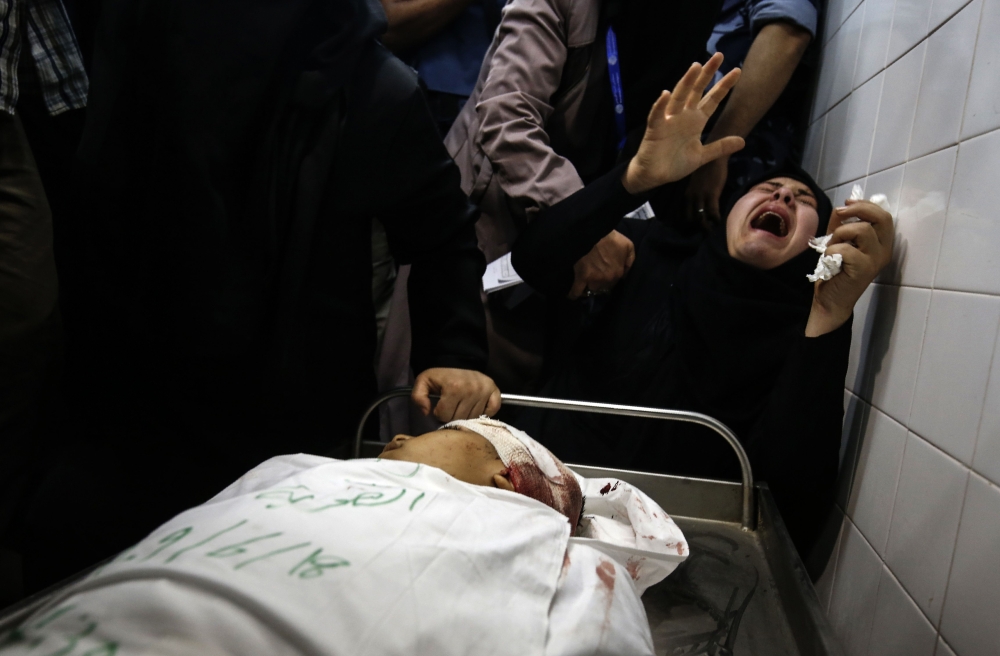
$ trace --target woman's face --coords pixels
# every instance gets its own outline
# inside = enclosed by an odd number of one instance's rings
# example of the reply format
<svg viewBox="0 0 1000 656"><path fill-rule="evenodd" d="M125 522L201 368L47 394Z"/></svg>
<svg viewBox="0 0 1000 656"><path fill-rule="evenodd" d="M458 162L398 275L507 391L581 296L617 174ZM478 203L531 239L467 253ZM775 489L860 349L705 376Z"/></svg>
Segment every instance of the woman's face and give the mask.
<svg viewBox="0 0 1000 656"><path fill-rule="evenodd" d="M817 200L808 185L790 178L778 177L756 185L736 202L727 218L726 228L728 251L733 258L762 270L772 269L790 260L807 249L809 239L815 235L819 222L817 210Z"/></svg>

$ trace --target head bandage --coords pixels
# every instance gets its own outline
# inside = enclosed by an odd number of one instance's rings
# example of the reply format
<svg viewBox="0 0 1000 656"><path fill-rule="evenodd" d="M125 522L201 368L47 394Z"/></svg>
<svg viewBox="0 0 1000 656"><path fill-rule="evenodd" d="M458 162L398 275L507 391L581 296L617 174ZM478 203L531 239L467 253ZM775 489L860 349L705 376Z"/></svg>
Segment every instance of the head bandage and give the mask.
<svg viewBox="0 0 1000 656"><path fill-rule="evenodd" d="M578 524L582 503L582 493L578 482L572 472L547 449L524 432L498 420L482 417L478 419L452 421L441 428L448 429L460 428L479 434L493 445L504 465L508 468L510 479L515 491L545 504L568 517L573 527Z"/></svg>

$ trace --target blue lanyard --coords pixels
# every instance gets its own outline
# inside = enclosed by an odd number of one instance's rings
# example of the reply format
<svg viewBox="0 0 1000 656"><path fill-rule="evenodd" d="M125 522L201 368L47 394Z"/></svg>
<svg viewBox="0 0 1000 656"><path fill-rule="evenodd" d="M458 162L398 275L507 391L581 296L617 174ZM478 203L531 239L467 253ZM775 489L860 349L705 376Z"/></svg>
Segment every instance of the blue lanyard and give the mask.
<svg viewBox="0 0 1000 656"><path fill-rule="evenodd" d="M606 48L608 68L614 104L614 115L618 140L617 148L619 152L624 148L627 136L622 87L620 62L618 56L617 38L613 28L609 25L606 36Z"/></svg>

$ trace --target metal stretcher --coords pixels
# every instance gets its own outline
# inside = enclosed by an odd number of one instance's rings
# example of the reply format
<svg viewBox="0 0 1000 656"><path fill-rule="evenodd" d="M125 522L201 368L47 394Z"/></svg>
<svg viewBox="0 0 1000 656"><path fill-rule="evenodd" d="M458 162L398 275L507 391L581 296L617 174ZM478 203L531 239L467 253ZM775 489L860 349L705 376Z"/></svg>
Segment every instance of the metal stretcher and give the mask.
<svg viewBox="0 0 1000 656"><path fill-rule="evenodd" d="M639 487L671 515L688 539L691 554L668 578L644 592L643 599L658 656L839 656L843 653L827 621L805 569L794 548L766 484L754 483L749 460L735 434L721 422L706 415L685 411L541 398L507 394L501 396L504 405L640 417L697 423L716 431L729 443L739 458L743 481L739 483L578 465L568 465L583 477L618 478ZM15 627L66 586L88 575L90 569L0 612L0 635ZM372 412L389 399L410 395L410 387L389 391L374 401L363 416L355 438L354 457L375 457L385 445L363 439L364 426Z"/></svg>
<svg viewBox="0 0 1000 656"><path fill-rule="evenodd" d="M569 464L581 476L596 478L617 478L637 486L671 515L689 541L690 555L670 576L644 593L643 600L658 656L840 656L843 652L826 618L809 577L791 541L766 483L754 483L748 456L733 431L715 418L695 412L502 394L503 405L637 417L695 423L716 431L733 449L741 464L742 483ZM375 457L385 445L363 440L363 429L370 414L386 401L410 394L410 387L388 391L375 400L364 415L355 438L354 457Z"/></svg>

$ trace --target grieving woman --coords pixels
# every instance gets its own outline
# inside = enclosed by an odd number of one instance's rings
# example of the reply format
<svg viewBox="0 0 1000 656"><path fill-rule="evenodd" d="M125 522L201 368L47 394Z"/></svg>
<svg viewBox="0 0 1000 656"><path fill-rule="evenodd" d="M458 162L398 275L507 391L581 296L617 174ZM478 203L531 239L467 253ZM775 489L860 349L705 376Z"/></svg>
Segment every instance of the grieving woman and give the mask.
<svg viewBox="0 0 1000 656"><path fill-rule="evenodd" d="M805 554L815 540L833 500L843 413L843 388L848 360L853 305L890 258L894 234L891 216L873 203L852 201L836 210L811 177L795 165L782 165L734 193L722 209L728 220L707 235L689 232L678 216L642 222L625 219L617 228L636 243L635 265L550 369L542 393L546 396L698 411L716 417L735 431L749 454L755 476L768 482L799 552ZM529 410L517 420L566 461L707 477L739 478L738 462L724 441L706 429L691 424ZM513 265L530 284L553 298L565 298L573 283L573 255L587 249L615 222L599 219L602 204L620 203L627 192L606 184L604 193L586 189L571 199L571 207L551 209L526 230L513 249ZM812 283L806 278L816 267L818 254L808 248L811 237L833 234L827 254L841 253L844 269L830 280Z"/></svg>
<svg viewBox="0 0 1000 656"><path fill-rule="evenodd" d="M495 420L460 420L418 437L397 436L377 460L341 461L303 454L275 457L252 470L206 503L179 514L82 581L56 592L44 607L12 631L0 635L0 654L70 653L97 656L140 653L161 656L249 656L533 654L653 655L652 637L639 594L663 578L686 557L689 547L676 525L650 498L621 482L605 496L613 481L579 479L529 435ZM586 492L600 510L580 516Z"/></svg>

